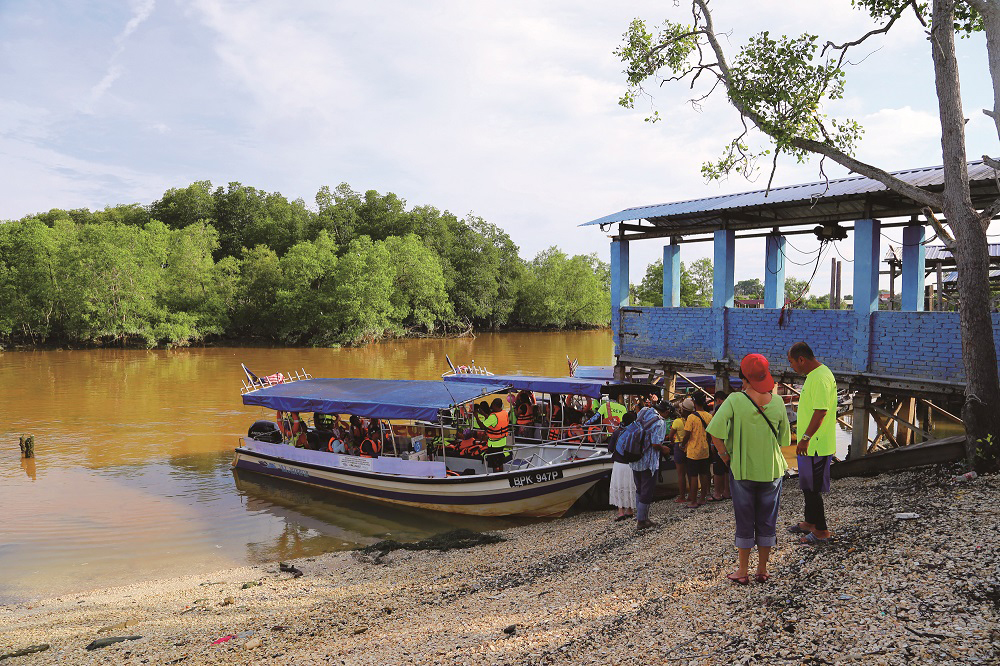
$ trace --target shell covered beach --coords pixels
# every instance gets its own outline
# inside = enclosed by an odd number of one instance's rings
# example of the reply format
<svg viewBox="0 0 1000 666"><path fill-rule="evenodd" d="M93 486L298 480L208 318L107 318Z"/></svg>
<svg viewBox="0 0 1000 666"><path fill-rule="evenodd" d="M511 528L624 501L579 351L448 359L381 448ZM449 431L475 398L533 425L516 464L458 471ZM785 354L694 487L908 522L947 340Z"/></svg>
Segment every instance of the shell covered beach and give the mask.
<svg viewBox="0 0 1000 666"><path fill-rule="evenodd" d="M0 608L0 658L30 646L48 644L44 651L9 658L9 664L410 664L682 664L997 663L1000 658L1000 558L998 552L1000 477L985 477L956 483L944 469L928 469L836 482L827 503L835 540L823 547L798 546L790 534L780 533L768 583L736 587L724 577L735 565L731 503L725 502L690 510L667 500L654 504L651 516L660 526L640 533L631 522L612 522L613 512L591 512L502 531L502 542L443 552L396 550L386 554L336 553L289 562L282 572L277 563L150 582ZM780 525L797 521L803 508L795 480L785 482ZM84 648L100 638L139 637L89 651Z"/></svg>

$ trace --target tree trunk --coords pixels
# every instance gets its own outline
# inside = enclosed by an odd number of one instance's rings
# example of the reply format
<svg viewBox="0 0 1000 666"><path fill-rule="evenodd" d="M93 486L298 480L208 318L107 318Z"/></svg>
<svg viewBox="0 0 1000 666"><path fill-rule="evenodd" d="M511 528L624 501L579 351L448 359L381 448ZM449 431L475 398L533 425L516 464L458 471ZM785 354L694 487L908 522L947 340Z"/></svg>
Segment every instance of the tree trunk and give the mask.
<svg viewBox="0 0 1000 666"><path fill-rule="evenodd" d="M967 380L966 401L962 411L968 437L967 449L968 463L982 470L996 469L1000 447L1000 382L998 378L996 349L990 312L989 257L985 226L971 201L965 143L964 124L953 29L955 0L934 0L931 41L942 134L941 138L944 170L943 211L955 236L955 253L964 369Z"/></svg>

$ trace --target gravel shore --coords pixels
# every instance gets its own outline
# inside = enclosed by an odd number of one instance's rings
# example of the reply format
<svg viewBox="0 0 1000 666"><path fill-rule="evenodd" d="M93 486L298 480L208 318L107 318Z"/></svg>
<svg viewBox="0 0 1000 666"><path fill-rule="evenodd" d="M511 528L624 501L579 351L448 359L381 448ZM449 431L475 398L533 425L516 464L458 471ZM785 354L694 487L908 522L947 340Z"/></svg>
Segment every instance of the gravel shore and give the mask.
<svg viewBox="0 0 1000 666"><path fill-rule="evenodd" d="M926 469L864 479L838 480L826 504L835 539L825 547L797 546L792 536L781 531L768 583L737 587L723 577L735 568L732 508L728 501L690 510L667 500L654 504L651 516L660 526L640 533L631 522L612 522L613 512L593 512L504 531L501 543L448 551L392 551L378 563L359 553L336 553L292 562L304 575L280 572L277 563L133 585L0 608L0 655L47 642L48 650L7 660L13 666L51 664L582 664L826 664L999 663L1000 653L1000 476L955 483L943 469ZM780 526L798 521L803 506L795 480L784 485ZM97 638L142 636L88 652L85 647ZM918 519L897 519L896 513L917 513Z"/></svg>

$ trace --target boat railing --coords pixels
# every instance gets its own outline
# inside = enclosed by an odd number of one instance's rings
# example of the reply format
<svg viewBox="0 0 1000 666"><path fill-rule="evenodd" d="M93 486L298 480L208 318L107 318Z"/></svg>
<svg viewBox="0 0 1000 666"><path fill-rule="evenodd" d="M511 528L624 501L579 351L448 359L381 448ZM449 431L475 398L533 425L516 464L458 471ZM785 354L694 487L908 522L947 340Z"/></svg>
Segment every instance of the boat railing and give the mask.
<svg viewBox="0 0 1000 666"><path fill-rule="evenodd" d="M284 384L313 378L314 377L303 369L286 374L284 373L276 373L262 377L255 378L257 380L244 379L241 394L244 394L278 384Z"/></svg>

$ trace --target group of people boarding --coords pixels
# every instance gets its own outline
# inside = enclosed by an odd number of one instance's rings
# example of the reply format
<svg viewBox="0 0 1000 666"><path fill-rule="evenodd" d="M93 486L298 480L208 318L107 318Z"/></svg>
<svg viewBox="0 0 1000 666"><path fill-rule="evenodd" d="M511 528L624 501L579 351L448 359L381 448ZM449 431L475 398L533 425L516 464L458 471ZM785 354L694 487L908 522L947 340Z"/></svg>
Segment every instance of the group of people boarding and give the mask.
<svg viewBox="0 0 1000 666"><path fill-rule="evenodd" d="M743 390L726 395L717 392L710 406L707 396L699 391L676 403L660 402L636 412L628 411L608 442L614 461L610 497L617 510L616 522L635 517L639 531L656 526L648 517L662 454L671 456L677 468L679 495L674 501L694 510L708 502L732 499L735 519L735 543L738 553L738 568L726 577L737 585L750 584L749 561L754 546L758 550L758 562L753 578L762 584L770 578L767 568L771 550L777 543L777 526L782 483L788 466L781 448L790 445L791 431L786 407L770 372L768 359L761 354L749 354L739 363ZM798 403L796 450L800 485L805 503L804 519L785 527L803 545L818 545L831 539L822 497L830 488L830 465L836 449L837 384L831 370L817 360L807 342L797 342L786 354L793 371L806 377ZM643 424L645 448L639 461L626 462L616 443L626 426L637 420Z"/></svg>

